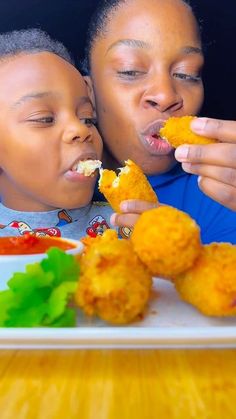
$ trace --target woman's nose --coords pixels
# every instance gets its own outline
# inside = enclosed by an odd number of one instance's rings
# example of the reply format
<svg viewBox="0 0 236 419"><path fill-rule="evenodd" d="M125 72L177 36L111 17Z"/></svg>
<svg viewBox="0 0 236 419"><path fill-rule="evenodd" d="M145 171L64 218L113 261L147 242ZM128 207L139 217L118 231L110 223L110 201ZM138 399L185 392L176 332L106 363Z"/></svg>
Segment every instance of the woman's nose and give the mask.
<svg viewBox="0 0 236 419"><path fill-rule="evenodd" d="M167 111L172 112L176 111L183 106L183 100L181 96L176 89L174 82L170 77L166 77L158 78L157 76L157 80L153 79L151 83L147 87L142 97L142 107L146 109L151 108L155 108L159 111L163 113Z"/></svg>
<svg viewBox="0 0 236 419"><path fill-rule="evenodd" d="M64 131L63 137L63 141L69 143L76 142L80 142L91 141L92 139L92 133L90 127L83 123L77 118L72 118L74 119L69 122L68 122L65 130Z"/></svg>

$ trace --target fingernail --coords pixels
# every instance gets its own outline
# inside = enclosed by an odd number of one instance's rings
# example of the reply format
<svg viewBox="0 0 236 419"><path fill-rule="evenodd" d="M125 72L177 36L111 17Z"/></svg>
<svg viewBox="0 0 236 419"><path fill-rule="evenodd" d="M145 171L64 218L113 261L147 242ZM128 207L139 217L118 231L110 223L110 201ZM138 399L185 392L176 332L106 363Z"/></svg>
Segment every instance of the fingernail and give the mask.
<svg viewBox="0 0 236 419"><path fill-rule="evenodd" d="M203 176L198 176L198 179L197 180L199 185L201 183L202 177Z"/></svg>
<svg viewBox="0 0 236 419"><path fill-rule="evenodd" d="M196 118L195 120L194 118L190 125L193 130L197 133L201 133L203 130L204 132L204 130L206 126L207 118Z"/></svg>
<svg viewBox="0 0 236 419"><path fill-rule="evenodd" d="M113 226L117 225L116 224L116 213L113 213L110 218L110 224Z"/></svg>
<svg viewBox="0 0 236 419"><path fill-rule="evenodd" d="M182 167L185 172L191 172L191 165L192 167L191 163L184 163L183 162Z"/></svg>
<svg viewBox="0 0 236 419"><path fill-rule="evenodd" d="M128 203L124 201L123 200L120 204L120 208L122 212L124 212L128 211Z"/></svg>
<svg viewBox="0 0 236 419"><path fill-rule="evenodd" d="M187 146L180 146L176 149L175 154L175 158L179 161L181 162L187 160L187 159L189 152L189 147Z"/></svg>

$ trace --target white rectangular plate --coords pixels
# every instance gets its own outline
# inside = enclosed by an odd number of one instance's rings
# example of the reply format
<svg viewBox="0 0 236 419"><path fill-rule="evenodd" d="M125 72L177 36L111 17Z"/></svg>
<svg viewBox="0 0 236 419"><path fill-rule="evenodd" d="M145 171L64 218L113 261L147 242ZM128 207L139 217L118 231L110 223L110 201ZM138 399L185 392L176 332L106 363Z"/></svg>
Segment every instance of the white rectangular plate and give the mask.
<svg viewBox="0 0 236 419"><path fill-rule="evenodd" d="M171 283L161 279L155 279L153 295L146 314L143 320L124 327L110 326L97 319L89 319L80 315L78 319L78 327L72 328L0 328L0 349L108 349L169 348L236 348L236 318L213 318L204 316L191 306L181 301Z"/></svg>

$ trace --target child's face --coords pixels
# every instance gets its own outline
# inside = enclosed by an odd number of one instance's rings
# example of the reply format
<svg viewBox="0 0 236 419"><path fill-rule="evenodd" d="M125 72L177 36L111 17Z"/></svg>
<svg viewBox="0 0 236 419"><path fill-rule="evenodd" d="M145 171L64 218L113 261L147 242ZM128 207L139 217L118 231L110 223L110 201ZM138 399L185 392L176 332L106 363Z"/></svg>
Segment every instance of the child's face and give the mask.
<svg viewBox="0 0 236 419"><path fill-rule="evenodd" d="M76 208L86 205L91 199L96 178L93 176L86 177L74 171L77 162L86 159L101 159L102 145L101 139L93 123L93 110L87 95L87 89L83 78L74 67L59 57L51 53L44 52L36 54L15 56L0 63L0 78L1 82L0 97L0 188L2 200L5 205L17 210L28 211L47 211L57 208Z"/></svg>
<svg viewBox="0 0 236 419"><path fill-rule="evenodd" d="M99 130L108 149L118 163L122 162L128 158L132 159L142 167L147 174L159 173L167 171L175 164L173 149L153 134L158 133L161 123L170 116L194 115L199 111L203 100L203 89L200 73L203 64L203 60L196 22L189 8L179 0L132 0L121 4L119 8L110 15L105 33L95 41L91 54L91 75L95 96L97 111Z"/></svg>

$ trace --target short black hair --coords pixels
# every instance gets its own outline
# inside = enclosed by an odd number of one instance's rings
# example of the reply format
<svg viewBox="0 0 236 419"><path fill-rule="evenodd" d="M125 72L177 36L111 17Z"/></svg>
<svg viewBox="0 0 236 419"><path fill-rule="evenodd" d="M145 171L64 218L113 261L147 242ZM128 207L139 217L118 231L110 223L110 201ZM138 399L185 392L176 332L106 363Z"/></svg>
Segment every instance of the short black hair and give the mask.
<svg viewBox="0 0 236 419"><path fill-rule="evenodd" d="M107 25L113 13L120 7L125 3L130 0L100 0L91 18L88 26L86 42L85 47L84 58L81 64L81 70L84 74L89 75L90 71L91 51L96 40L101 36L105 35ZM186 4L191 7L190 0L181 0Z"/></svg>
<svg viewBox="0 0 236 419"><path fill-rule="evenodd" d="M75 64L70 54L64 45L60 42L51 38L46 32L40 29L36 28L32 28L30 29L26 29L16 30L0 34L0 60L12 57L22 53L26 53L31 54L43 52L49 52L57 55L66 61L73 65Z"/></svg>

